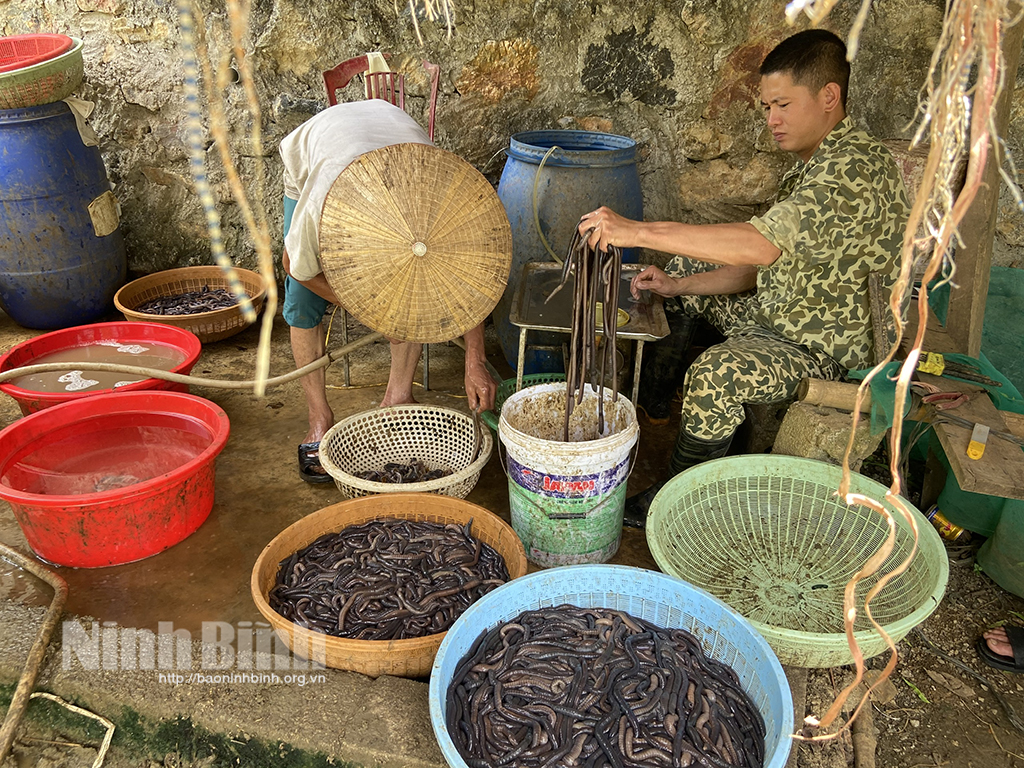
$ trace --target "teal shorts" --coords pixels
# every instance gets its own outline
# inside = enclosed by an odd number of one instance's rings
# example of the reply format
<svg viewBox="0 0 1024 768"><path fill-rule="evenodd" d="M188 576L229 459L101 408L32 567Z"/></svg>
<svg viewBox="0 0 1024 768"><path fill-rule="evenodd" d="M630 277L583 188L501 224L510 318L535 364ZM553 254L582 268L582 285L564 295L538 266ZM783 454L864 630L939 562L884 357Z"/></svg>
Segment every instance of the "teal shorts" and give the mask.
<svg viewBox="0 0 1024 768"><path fill-rule="evenodd" d="M304 329L314 328L320 324L329 306L330 302L311 291L288 274L285 278L285 293L283 309L283 315L288 326ZM287 237L297 201L286 196L282 199L284 216L283 233Z"/></svg>

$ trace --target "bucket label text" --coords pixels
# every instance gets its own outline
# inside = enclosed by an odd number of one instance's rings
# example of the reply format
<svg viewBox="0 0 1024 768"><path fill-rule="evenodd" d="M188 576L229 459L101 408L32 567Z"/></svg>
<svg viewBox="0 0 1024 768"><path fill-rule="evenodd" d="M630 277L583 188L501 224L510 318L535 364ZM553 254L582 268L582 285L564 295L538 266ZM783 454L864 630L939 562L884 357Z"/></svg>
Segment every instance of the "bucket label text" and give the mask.
<svg viewBox="0 0 1024 768"><path fill-rule="evenodd" d="M628 457L614 467L596 474L580 475L558 475L544 473L521 464L509 456L508 461L509 477L525 490L553 498L574 499L603 495L613 490L626 479L628 472Z"/></svg>

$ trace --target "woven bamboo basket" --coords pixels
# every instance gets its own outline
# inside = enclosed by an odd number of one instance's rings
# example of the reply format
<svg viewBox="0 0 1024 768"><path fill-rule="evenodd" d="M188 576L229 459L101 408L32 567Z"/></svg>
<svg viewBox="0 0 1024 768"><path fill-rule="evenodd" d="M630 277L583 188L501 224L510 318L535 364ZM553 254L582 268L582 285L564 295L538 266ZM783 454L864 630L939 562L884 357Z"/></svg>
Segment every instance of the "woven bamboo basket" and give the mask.
<svg viewBox="0 0 1024 768"><path fill-rule="evenodd" d="M269 543L256 561L251 578L251 593L258 609L279 636L296 655L333 668L358 672L374 678L384 674L405 677L424 677L429 674L438 648L446 633L393 641L368 641L333 637L301 627L272 610L268 602L269 591L275 583L280 563L321 536L378 519L393 518L463 525L472 519L472 534L490 545L503 557L512 580L527 573L527 562L523 546L510 525L484 508L466 501L442 496L406 493L371 496L348 500L319 510L289 526Z"/></svg>
<svg viewBox="0 0 1024 768"><path fill-rule="evenodd" d="M434 493L459 498L467 496L475 486L482 470L489 460L493 449L493 440L488 429L481 423L479 453L473 458L474 426L471 416L456 410L434 405L409 404L369 410L346 418L327 431L320 443L320 461L326 472L331 475L344 498L353 498L372 494L413 493ZM417 458L430 469L449 468L453 473L440 479L405 484L391 484L364 480L356 475L371 469L380 469L387 462L406 464Z"/></svg>
<svg viewBox="0 0 1024 768"><path fill-rule="evenodd" d="M83 53L83 40L72 37L73 43L70 49L51 59L26 67L0 73L0 108L5 109L23 108L48 104L65 99L81 84L84 74Z"/></svg>
<svg viewBox="0 0 1024 768"><path fill-rule="evenodd" d="M138 312L135 308L148 301L162 297L201 290L204 286L213 289L229 287L223 271L218 266L195 266L162 271L148 275L133 281L124 286L115 294L114 301L116 307L128 321L159 322L188 330L197 335L203 344L225 339L238 333L252 324L244 319L240 305L189 315L168 316ZM265 290L261 276L255 272L236 268L239 277L258 314L262 307L265 296Z"/></svg>

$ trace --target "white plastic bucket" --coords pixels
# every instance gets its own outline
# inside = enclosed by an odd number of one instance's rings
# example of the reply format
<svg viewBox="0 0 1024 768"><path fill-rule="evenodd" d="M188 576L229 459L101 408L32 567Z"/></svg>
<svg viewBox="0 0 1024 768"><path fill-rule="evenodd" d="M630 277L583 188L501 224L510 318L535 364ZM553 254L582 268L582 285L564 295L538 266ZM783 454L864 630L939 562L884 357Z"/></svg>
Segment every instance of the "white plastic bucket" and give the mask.
<svg viewBox="0 0 1024 768"><path fill-rule="evenodd" d="M523 542L528 559L544 567L606 562L616 554L620 542L627 480L631 465L631 451L640 436L635 411L624 394L613 402L610 390L604 391L605 431L597 435L597 393L588 386L582 403L575 408L570 423L570 442L561 441L564 425L566 384L562 382L535 386L510 396L502 407L497 434L508 452L504 462L508 477L512 527Z"/></svg>

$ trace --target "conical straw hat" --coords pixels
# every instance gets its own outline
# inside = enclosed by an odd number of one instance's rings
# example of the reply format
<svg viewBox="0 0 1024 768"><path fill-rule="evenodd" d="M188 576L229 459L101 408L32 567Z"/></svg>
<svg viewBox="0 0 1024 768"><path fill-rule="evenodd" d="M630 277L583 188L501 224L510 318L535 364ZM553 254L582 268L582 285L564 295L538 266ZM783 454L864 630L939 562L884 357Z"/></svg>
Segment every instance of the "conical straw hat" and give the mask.
<svg viewBox="0 0 1024 768"><path fill-rule="evenodd" d="M460 336L483 321L501 297L508 279L512 252L511 229L503 207L492 187L476 169L455 155L429 145L410 143L385 147L360 156L340 174L326 197L320 221L320 258L325 277L341 303L359 322L393 339L423 343L445 341Z"/></svg>

